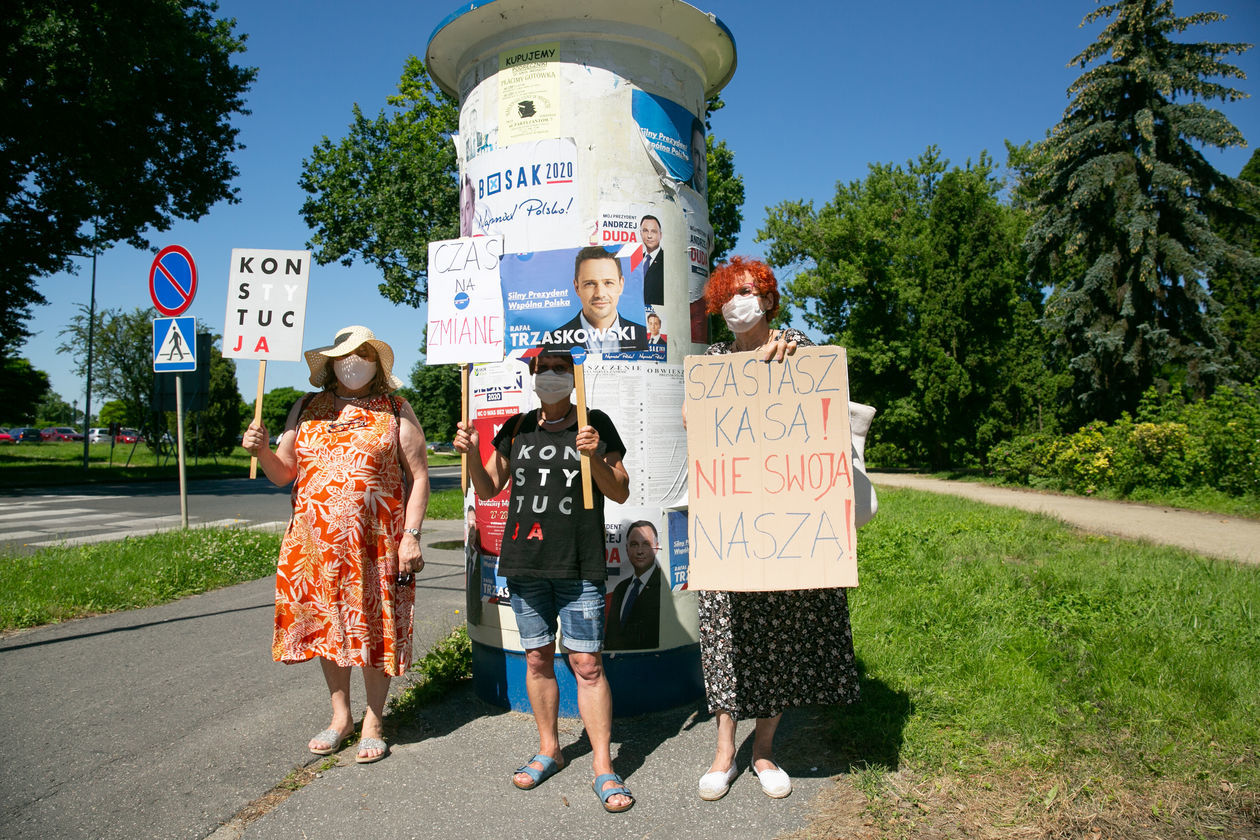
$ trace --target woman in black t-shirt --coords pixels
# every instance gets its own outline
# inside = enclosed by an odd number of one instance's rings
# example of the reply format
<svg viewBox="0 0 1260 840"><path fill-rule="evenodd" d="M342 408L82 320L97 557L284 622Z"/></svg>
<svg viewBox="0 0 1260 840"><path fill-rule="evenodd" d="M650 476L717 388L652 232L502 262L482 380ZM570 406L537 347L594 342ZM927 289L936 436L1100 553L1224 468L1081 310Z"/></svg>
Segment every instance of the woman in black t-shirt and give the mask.
<svg viewBox="0 0 1260 840"><path fill-rule="evenodd" d="M471 483L480 499L494 498L511 479L512 488L499 562L500 573L506 577L528 670L526 685L539 733L539 752L513 774L516 787L530 790L561 769L563 762L558 733L558 689L554 672L557 624L563 632L579 695L579 707L592 750L595 792L608 811L626 811L635 801L622 779L613 771L610 751L612 700L602 667L605 561L603 498L622 503L629 497L629 478L622 460L626 450L613 423L602 411L589 411L588 424L579 428L571 399L574 383L572 356L566 351L544 352L529 362L542 408L509 418L494 439L494 450L484 465L477 456L468 460ZM453 447L461 453L480 453L477 430L461 421ZM579 456L589 456L594 502L590 510L583 508Z"/></svg>

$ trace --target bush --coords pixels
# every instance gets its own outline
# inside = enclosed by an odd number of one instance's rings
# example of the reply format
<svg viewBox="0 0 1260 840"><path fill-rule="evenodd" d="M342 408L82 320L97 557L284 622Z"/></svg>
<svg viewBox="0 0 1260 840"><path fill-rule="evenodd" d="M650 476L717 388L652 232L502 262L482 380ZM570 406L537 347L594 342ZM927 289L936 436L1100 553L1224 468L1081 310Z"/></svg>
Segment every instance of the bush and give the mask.
<svg viewBox="0 0 1260 840"><path fill-rule="evenodd" d="M1151 391L1140 404L1137 421L1126 414L1113 424L1094 421L1066 438L1027 434L995 445L988 454L989 473L1006 482L1091 494L1105 489L1120 495L1130 495L1139 490L1213 489L1231 496L1260 496L1260 387L1250 385L1220 390L1207 400L1187 405L1177 397L1162 397Z"/></svg>

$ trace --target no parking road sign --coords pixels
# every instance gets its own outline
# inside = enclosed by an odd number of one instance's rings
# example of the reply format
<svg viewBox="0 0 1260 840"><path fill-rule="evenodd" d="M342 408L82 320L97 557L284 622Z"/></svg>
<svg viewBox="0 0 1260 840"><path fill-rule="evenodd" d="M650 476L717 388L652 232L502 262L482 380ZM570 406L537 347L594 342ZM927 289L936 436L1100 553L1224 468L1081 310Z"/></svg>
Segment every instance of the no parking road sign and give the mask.
<svg viewBox="0 0 1260 840"><path fill-rule="evenodd" d="M156 308L165 316L179 316L190 306L197 288L197 270L191 254L180 245L171 245L161 250L154 259L150 269L149 282L150 294Z"/></svg>
<svg viewBox="0 0 1260 840"><path fill-rule="evenodd" d="M197 370L196 349L195 319L190 317L153 319L153 341L154 361L153 368L155 372L188 372Z"/></svg>

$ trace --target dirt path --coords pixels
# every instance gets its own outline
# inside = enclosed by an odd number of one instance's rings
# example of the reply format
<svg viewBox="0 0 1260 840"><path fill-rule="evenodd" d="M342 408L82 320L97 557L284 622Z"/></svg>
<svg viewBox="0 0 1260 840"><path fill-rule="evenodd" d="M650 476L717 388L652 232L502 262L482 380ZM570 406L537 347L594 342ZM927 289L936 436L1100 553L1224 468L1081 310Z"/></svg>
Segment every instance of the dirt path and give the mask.
<svg viewBox="0 0 1260 840"><path fill-rule="evenodd" d="M877 488L903 488L955 495L986 503L1046 514L1087 531L1143 541L1180 547L1203 555L1239 561L1255 565L1260 564L1260 521L1224 515L1199 513L1167 507L1078 497L1026 490L996 487L968 482L949 481L916 475L871 473L870 478Z"/></svg>

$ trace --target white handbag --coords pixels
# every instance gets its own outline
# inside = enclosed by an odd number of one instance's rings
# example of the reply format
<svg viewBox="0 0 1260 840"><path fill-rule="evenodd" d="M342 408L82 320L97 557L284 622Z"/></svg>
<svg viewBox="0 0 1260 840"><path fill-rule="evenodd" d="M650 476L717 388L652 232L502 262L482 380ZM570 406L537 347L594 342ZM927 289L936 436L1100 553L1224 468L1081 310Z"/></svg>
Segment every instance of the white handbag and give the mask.
<svg viewBox="0 0 1260 840"><path fill-rule="evenodd" d="M865 439L876 411L874 407L850 401L849 412L852 444L853 482L855 505L855 524L859 528L871 520L877 511L878 504L875 490L866 473L864 458Z"/></svg>

